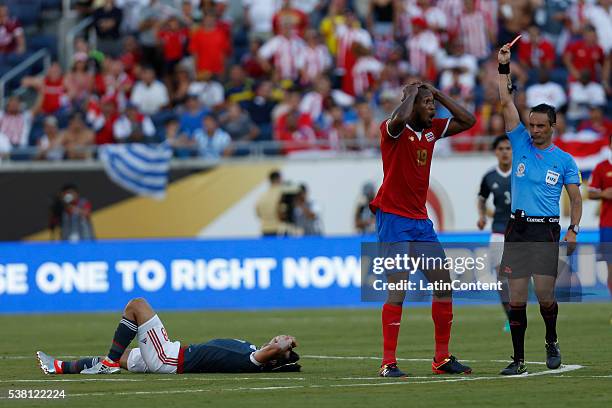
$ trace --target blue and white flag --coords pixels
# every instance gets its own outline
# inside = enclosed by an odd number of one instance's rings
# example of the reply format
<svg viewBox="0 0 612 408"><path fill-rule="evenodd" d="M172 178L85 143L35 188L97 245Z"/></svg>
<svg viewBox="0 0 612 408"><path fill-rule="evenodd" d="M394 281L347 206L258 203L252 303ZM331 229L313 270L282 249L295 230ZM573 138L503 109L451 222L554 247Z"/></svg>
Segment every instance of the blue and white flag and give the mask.
<svg viewBox="0 0 612 408"><path fill-rule="evenodd" d="M160 199L164 198L167 184L170 161L172 154L172 150L167 143L152 145L134 143L132 144L108 144L99 148L99 157L103 164L106 172L110 179L125 189L138 195L149 196Z"/></svg>

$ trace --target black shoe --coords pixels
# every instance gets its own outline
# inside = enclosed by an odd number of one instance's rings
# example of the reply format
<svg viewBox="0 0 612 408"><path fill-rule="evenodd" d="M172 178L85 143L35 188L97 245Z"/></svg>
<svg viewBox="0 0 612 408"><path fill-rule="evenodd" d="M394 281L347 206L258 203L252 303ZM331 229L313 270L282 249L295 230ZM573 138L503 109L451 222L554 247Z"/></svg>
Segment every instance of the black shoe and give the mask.
<svg viewBox="0 0 612 408"><path fill-rule="evenodd" d="M432 372L435 374L472 374L472 369L468 366L462 364L452 355L440 362L435 362L435 358L432 364Z"/></svg>
<svg viewBox="0 0 612 408"><path fill-rule="evenodd" d="M400 370L397 366L397 363L392 363L388 364L382 365L379 371L379 376L382 377L405 377L406 375L405 373Z"/></svg>
<svg viewBox="0 0 612 408"><path fill-rule="evenodd" d="M561 355L559 345L557 341L553 343L545 343L546 355L546 366L550 369L556 369L560 367L561 363Z"/></svg>
<svg viewBox="0 0 612 408"><path fill-rule="evenodd" d="M528 373L525 365L523 360L516 360L512 356L513 362L508 365L505 369L500 372L501 375L514 376L523 375Z"/></svg>

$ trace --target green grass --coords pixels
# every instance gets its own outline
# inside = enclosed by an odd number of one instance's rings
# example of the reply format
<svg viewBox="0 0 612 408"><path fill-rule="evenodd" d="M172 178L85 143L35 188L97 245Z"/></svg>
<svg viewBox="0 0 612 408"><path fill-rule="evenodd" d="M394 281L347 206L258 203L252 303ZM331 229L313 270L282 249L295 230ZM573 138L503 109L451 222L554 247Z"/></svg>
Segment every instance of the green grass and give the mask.
<svg viewBox="0 0 612 408"><path fill-rule="evenodd" d="M199 342L216 337L245 338L259 345L278 333L294 334L301 344L297 350L302 356L303 373L231 375L138 375L125 372L119 375L93 378L112 381L84 381L92 378L80 376L46 376L40 372L34 353L38 348L54 355L84 355L105 354L119 317L115 314L91 314L0 316L0 397L6 397L8 389L64 389L68 398L62 401L44 400L0 401L0 406L167 407L308 407L407 406L411 407L454 406L489 407L495 405L553 407L612 406L612 327L610 323L611 304L561 304L558 333L565 363L585 366L580 369L563 373L522 378L501 378L497 374L507 363L491 361L507 359L512 352L510 336L502 331L503 321L500 307L456 307L451 350L462 359L473 360L474 375L461 377L433 376L428 361L402 361L399 366L413 377L395 380L377 378L378 359L319 359L306 356L380 356L380 311L375 309L357 310L304 310L300 311L159 313L171 337L188 342ZM404 312L398 357L410 359L428 359L433 353L433 329L428 308L409 308ZM543 340L543 324L536 305L530 305L526 349L527 361L544 361ZM529 372L546 371L543 365L528 364ZM296 387L292 388L260 389L267 387Z"/></svg>

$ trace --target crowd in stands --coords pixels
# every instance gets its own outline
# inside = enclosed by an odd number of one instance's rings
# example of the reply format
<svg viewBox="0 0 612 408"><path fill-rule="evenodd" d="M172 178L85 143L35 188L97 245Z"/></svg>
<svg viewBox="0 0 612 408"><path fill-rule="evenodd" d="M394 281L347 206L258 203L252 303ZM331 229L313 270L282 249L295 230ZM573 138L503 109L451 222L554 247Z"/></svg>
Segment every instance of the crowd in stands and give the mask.
<svg viewBox="0 0 612 408"><path fill-rule="evenodd" d="M377 148L380 122L388 117L400 100L403 86L415 80L429 81L476 114L477 126L441 144L439 153L488 150L492 137L505 131L497 94L497 49L521 33L522 38L514 49L512 70L518 90L516 102L524 121L530 106L545 102L559 108L558 141L571 149L572 143L586 142L593 149L607 145L612 132L610 113L610 71L612 40L612 0L142 0L85 0L74 3L82 19L91 15L96 34L95 50L85 38L76 39L74 56L65 69L56 62L41 76L23 78L22 86L37 91L36 103L27 110L19 96L10 97L0 115L0 156L15 156L22 146L39 146L39 151L26 157L50 160L81 159L95 156L94 146L128 142L157 143L165 141L173 146L176 157L203 157L212 159L249 153L247 142L268 142L263 153L292 155ZM11 16L9 8L0 5L0 56L21 52L26 42L18 20ZM449 115L440 108L439 116Z"/></svg>

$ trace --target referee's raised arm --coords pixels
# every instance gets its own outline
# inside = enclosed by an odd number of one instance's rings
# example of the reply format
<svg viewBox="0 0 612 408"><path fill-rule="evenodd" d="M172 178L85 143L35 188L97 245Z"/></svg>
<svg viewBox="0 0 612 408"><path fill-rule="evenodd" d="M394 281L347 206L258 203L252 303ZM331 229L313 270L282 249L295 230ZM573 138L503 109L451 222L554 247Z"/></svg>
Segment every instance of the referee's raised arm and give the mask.
<svg viewBox="0 0 612 408"><path fill-rule="evenodd" d="M520 121L519 112L514 104L511 91L512 87L510 73L510 60L511 54L510 49L510 45L506 43L500 50L498 54L498 70L499 74L498 79L498 85L502 109L505 125L505 129L508 133L517 127Z"/></svg>

